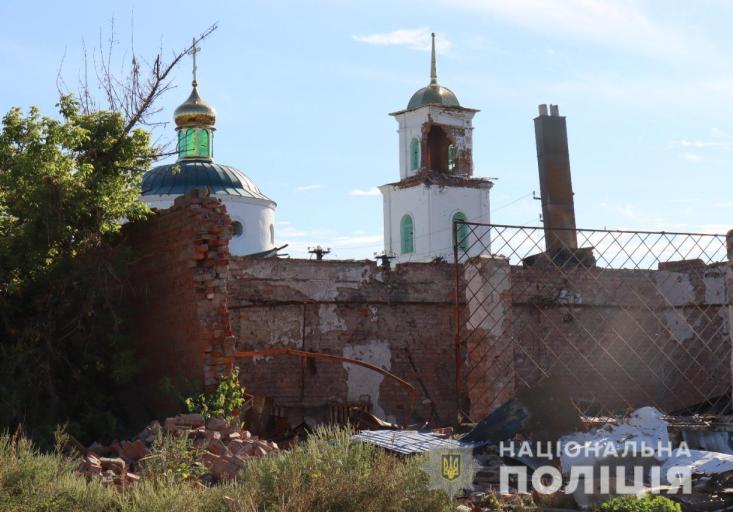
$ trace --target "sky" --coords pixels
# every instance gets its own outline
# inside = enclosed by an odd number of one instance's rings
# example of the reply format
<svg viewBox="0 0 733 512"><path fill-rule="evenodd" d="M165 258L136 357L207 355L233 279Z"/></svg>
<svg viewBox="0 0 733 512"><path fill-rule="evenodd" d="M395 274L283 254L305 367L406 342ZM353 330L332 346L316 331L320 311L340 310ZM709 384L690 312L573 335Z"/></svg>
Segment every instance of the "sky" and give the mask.
<svg viewBox="0 0 733 512"><path fill-rule="evenodd" d="M480 109L474 120L474 174L497 179L491 193L491 220L497 224L539 225L540 203L531 196L539 189L533 123L539 103L556 103L567 118L577 226L583 228L635 229L724 233L733 226L733 128L733 2L722 0L675 1L577 0L275 1L103 1L25 2L6 0L0 4L0 18L6 21L0 35L0 112L37 105L46 115L56 115L58 75L73 91L84 68L84 46L91 53L115 26L115 54L120 64L129 58L131 45L138 56L170 55L215 22L219 28L203 43L198 58L199 93L218 110L215 160L241 169L276 203L276 242L293 256L307 256L307 248L319 244L332 250L330 257L367 259L382 249L382 199L375 186L399 180L397 122L387 114L405 108L411 95L429 82L429 33L438 33L438 81L453 90L463 106ZM176 87L161 99L159 121L171 121L172 112L190 93L191 63L188 58L174 71ZM173 141L173 124L156 129L162 139Z"/></svg>

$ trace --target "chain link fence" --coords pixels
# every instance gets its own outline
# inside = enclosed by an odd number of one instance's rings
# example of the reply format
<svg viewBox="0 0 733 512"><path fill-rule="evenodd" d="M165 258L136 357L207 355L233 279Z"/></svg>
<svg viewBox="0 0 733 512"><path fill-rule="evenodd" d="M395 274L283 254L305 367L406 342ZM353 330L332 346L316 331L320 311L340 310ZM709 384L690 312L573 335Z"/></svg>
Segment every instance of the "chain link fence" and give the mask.
<svg viewBox="0 0 733 512"><path fill-rule="evenodd" d="M544 382L562 382L582 415L598 417L623 413L640 406L652 405L669 414L724 414L730 412L731 356L726 278L726 244L725 235L580 229L568 233L533 227L456 222L454 231L456 274L456 352L458 401L462 411L475 422L523 389Z"/></svg>

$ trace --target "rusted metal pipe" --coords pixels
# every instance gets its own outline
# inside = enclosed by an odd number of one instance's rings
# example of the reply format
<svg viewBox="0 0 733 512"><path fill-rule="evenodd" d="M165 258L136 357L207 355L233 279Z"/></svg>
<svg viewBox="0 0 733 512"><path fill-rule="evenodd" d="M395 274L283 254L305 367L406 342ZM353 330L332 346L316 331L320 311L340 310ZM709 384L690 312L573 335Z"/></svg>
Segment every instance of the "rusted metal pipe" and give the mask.
<svg viewBox="0 0 733 512"><path fill-rule="evenodd" d="M417 391L414 386L390 372L370 363L347 357L317 352L309 352L286 348L274 348L272 349L250 351L238 351L225 359L238 359L273 356L282 356L284 355L296 357L318 359L351 364L364 367L379 373L393 380L408 390L409 397L408 405L403 424L406 429L414 407L417 396Z"/></svg>

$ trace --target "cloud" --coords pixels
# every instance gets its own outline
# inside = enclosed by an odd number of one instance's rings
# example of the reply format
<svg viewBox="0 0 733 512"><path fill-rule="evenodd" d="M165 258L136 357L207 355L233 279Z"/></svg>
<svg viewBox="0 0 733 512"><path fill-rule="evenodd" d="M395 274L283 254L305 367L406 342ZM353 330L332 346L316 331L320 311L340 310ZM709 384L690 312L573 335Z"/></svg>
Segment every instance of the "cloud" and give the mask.
<svg viewBox="0 0 733 512"><path fill-rule="evenodd" d="M364 35L352 34L352 39L358 42L374 45L389 46L404 46L412 50L427 51L431 50L431 33L428 27L422 27L414 29L400 29L389 32ZM445 35L439 34L436 38L436 51L440 52L449 50L452 46L452 43Z"/></svg>
<svg viewBox="0 0 733 512"><path fill-rule="evenodd" d="M683 140L673 141L671 145L673 147L704 149L709 148L728 150L733 149L733 141L725 141L717 140L719 141L701 140L691 140L681 139Z"/></svg>
<svg viewBox="0 0 733 512"><path fill-rule="evenodd" d="M688 152L684 152L681 156L683 159L689 162L698 162L702 160L702 156L699 155L694 153Z"/></svg>
<svg viewBox="0 0 733 512"><path fill-rule="evenodd" d="M309 185L296 187L296 192L304 192L318 190L323 188L323 185L317 184L313 184L315 185Z"/></svg>
<svg viewBox="0 0 733 512"><path fill-rule="evenodd" d="M662 26L640 7L640 3L628 0L442 0L453 8L460 7L502 19L538 32L553 34L564 38L581 40L638 54L668 59L677 59L681 56L694 57L699 49L711 49L711 45L704 41L694 41L692 34L684 34L680 27Z"/></svg>
<svg viewBox="0 0 733 512"><path fill-rule="evenodd" d="M355 189L350 191L349 194L350 196L365 197L370 197L379 196L381 193L377 187L373 187L368 189Z"/></svg>

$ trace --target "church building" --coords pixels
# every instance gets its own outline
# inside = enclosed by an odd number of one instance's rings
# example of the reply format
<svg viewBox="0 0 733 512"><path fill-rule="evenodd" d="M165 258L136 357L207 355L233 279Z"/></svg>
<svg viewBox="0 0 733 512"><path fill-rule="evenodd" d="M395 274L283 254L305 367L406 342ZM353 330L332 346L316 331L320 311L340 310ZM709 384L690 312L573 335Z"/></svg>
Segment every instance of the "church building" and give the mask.
<svg viewBox="0 0 733 512"><path fill-rule="evenodd" d="M142 181L142 201L157 209L169 208L176 197L195 189L207 189L222 201L232 221L232 238L229 244L230 253L234 255L267 255L275 252L275 233L274 228L276 203L260 191L253 181L241 171L231 166L218 163L214 159L214 138L216 111L198 94L196 76L196 48L193 48L193 90L186 101L176 108L174 113L177 135L177 162L156 166L145 174Z"/></svg>
<svg viewBox="0 0 733 512"><path fill-rule="evenodd" d="M474 177L472 150L472 120L478 110L461 106L455 94L449 89L438 84L436 71L435 34L432 34L431 83L414 93L405 109L390 114L398 121L400 181L378 187L383 195L385 255L394 256L397 263L414 262L427 262L437 259L453 260L453 221L489 222L489 191L493 184L488 178ZM456 236L460 250L469 255L478 255L482 250L466 225L458 224Z"/></svg>

